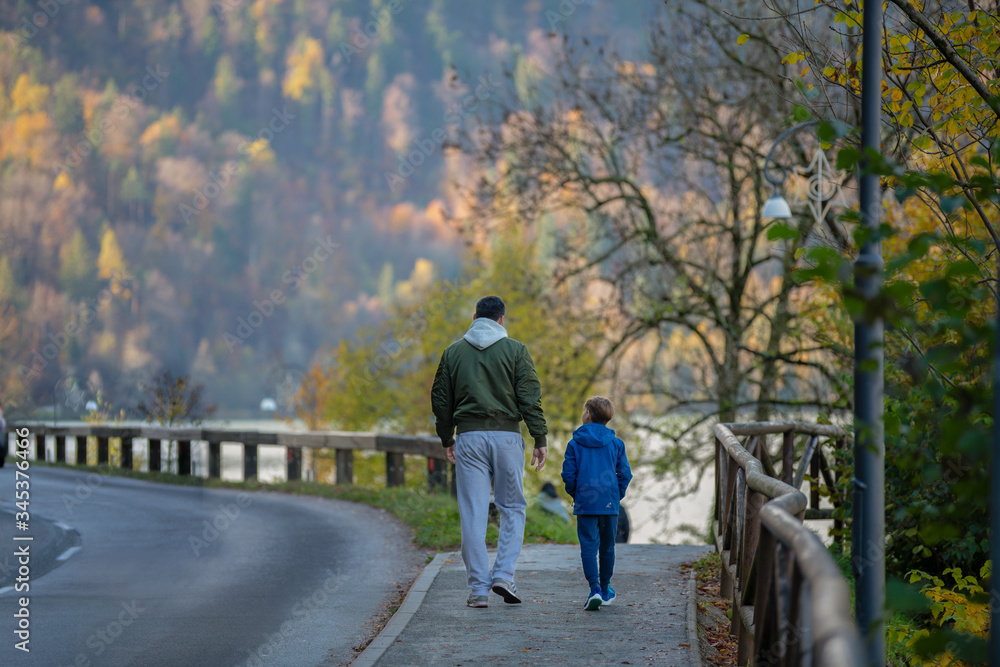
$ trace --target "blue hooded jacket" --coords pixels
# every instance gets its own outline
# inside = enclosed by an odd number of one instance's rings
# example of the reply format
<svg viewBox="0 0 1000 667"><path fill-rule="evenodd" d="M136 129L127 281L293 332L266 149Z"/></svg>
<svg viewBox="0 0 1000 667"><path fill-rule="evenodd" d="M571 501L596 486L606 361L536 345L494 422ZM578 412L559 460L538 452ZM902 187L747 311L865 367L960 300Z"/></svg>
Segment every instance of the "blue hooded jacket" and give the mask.
<svg viewBox="0 0 1000 667"><path fill-rule="evenodd" d="M632 476L623 441L615 436L615 432L602 423L588 423L577 429L567 446L561 475L567 492L574 500L574 515L619 515L619 501L625 497L627 487Z"/></svg>

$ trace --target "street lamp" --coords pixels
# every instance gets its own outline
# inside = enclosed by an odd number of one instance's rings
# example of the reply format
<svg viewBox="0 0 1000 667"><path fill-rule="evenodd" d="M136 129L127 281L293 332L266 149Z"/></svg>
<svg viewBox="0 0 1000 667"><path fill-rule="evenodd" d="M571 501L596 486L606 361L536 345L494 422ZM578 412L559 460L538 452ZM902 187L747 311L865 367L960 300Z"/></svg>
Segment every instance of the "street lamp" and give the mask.
<svg viewBox="0 0 1000 667"><path fill-rule="evenodd" d="M877 55L863 60L862 81L862 162L859 176L861 221L868 231L854 265L855 288L866 306L855 320L854 379L854 470L852 504L852 570L855 577L856 620L865 642L865 653L870 667L882 667L885 663L885 648L883 611L885 596L884 537L884 510L883 355L883 318L867 305L874 301L881 286L883 265L879 238L880 198L878 176L869 170L868 155L880 152L879 134L881 107L881 3L867 3L864 8L863 29L863 53ZM767 218L790 218L791 210L779 191L786 178L786 169L775 163L780 176L772 175L772 157L776 147L787 135L819 122L809 121L792 127L779 134L766 158L763 173L775 190L760 214ZM840 194L810 182L810 207L818 222L825 216L831 194ZM823 184L822 169L825 160L820 149L817 155L816 183Z"/></svg>
<svg viewBox="0 0 1000 667"><path fill-rule="evenodd" d="M767 218L787 219L791 217L791 211L789 205L785 199L776 191L765 203L761 213L762 217Z"/></svg>
<svg viewBox="0 0 1000 667"><path fill-rule="evenodd" d="M822 225L831 208L836 205L846 206L841 187L840 176L836 175L820 144L805 171L809 174L806 183L808 195L805 204L810 211L817 226ZM777 218L786 219L791 217L790 206L781 194L781 189L787 177L787 169L772 158L777 147L786 137L806 128L817 125L820 121L812 120L795 125L781 133L775 141L765 159L763 174L765 178L773 187L773 194L766 202L761 212L762 218Z"/></svg>
<svg viewBox="0 0 1000 667"><path fill-rule="evenodd" d="M792 217L789 205L781 194L781 189L787 177L787 171L783 166L773 160L773 155L777 147L787 136L804 128L816 125L818 121L813 120L797 124L783 131L775 140L765 159L763 171L764 178L773 186L773 195L766 201L761 213L762 218L770 218L787 219ZM772 176L772 165L780 172L780 176Z"/></svg>

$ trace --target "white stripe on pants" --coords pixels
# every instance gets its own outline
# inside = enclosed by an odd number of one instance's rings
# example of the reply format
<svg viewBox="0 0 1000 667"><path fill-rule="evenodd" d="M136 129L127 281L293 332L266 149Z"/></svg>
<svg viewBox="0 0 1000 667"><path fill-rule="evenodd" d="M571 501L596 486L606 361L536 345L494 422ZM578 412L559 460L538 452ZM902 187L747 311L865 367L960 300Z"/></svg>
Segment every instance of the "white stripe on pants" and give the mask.
<svg viewBox="0 0 1000 667"><path fill-rule="evenodd" d="M495 578L513 582L517 559L523 543L526 503L523 492L524 454L525 442L519 433L500 431L472 431L459 434L456 438L455 450L457 491L462 531L462 554L468 577L468 583L473 595L487 595ZM491 571L485 540L487 529L491 483L494 487L494 502L500 513L500 523L497 555Z"/></svg>

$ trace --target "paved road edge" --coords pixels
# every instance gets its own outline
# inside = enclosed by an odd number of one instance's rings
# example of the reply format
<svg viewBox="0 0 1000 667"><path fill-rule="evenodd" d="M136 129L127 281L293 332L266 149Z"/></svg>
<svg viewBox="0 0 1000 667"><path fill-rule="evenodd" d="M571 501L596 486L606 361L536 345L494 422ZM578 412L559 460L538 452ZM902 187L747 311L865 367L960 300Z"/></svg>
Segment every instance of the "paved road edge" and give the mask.
<svg viewBox="0 0 1000 667"><path fill-rule="evenodd" d="M697 585L695 568L691 567L689 571L687 611L687 623L690 660L692 667L702 667L702 661L699 644L698 633L697 604Z"/></svg>
<svg viewBox="0 0 1000 667"><path fill-rule="evenodd" d="M357 658L350 663L351 667L373 667L386 651L395 641L418 610L425 596L438 573L443 566L447 557L453 554L449 553L438 553L427 566L411 587L402 603L385 627Z"/></svg>
<svg viewBox="0 0 1000 667"><path fill-rule="evenodd" d="M83 547L80 533L74 528L63 523L36 515L31 518L36 531L38 524L45 523L46 539L25 543L31 545L30 578L32 583L63 564ZM6 558L0 564L0 597L14 590L15 577L18 573L17 564ZM0 501L0 520L6 521L6 517L10 516L10 526L14 525L16 509L7 507L7 501Z"/></svg>

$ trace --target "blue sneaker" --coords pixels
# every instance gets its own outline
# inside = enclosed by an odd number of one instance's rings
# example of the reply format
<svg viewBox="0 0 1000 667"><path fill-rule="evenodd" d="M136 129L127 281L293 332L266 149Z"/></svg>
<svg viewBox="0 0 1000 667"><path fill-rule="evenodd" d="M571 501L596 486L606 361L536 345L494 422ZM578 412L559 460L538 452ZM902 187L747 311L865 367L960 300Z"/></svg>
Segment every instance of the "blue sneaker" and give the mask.
<svg viewBox="0 0 1000 667"><path fill-rule="evenodd" d="M591 590L590 596L586 601L584 609L587 610L598 610L603 602L601 590L599 586L594 586Z"/></svg>
<svg viewBox="0 0 1000 667"><path fill-rule="evenodd" d="M616 594L613 588L609 586L602 588L601 594L602 598L602 605L609 605L616 599Z"/></svg>

